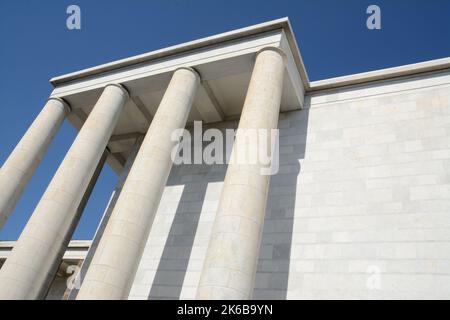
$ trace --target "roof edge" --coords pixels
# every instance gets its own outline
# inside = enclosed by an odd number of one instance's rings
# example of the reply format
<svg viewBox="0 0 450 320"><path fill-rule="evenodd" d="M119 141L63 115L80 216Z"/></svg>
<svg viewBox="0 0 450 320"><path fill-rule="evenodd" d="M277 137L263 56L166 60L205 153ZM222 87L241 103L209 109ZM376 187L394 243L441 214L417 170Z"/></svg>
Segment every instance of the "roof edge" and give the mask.
<svg viewBox="0 0 450 320"><path fill-rule="evenodd" d="M450 57L399 66L321 80L310 82L295 36L288 17L284 17L277 19L246 27L202 38L176 45L138 55L70 73L50 79L50 83L55 87L76 80L105 73L114 70L166 57L173 55L187 52L227 41L234 40L262 33L280 29L284 29L296 65L305 90L308 93L366 83L414 75L424 73L443 70L450 68Z"/></svg>
<svg viewBox="0 0 450 320"><path fill-rule="evenodd" d="M394 67L349 75L310 82L309 90L307 89L308 93L324 90L360 84L368 83L383 80L393 79L402 77L418 75L419 74L450 69L450 57L438 59Z"/></svg>
<svg viewBox="0 0 450 320"><path fill-rule="evenodd" d="M108 63L70 73L50 79L50 83L55 87L61 84L91 76L111 71L117 69L134 65L186 52L216 44L226 41L234 40L266 32L280 29L284 29L287 35L299 72L306 85L308 82L308 78L306 72L288 17L284 17L278 19L218 34L172 46L123 59L118 60Z"/></svg>

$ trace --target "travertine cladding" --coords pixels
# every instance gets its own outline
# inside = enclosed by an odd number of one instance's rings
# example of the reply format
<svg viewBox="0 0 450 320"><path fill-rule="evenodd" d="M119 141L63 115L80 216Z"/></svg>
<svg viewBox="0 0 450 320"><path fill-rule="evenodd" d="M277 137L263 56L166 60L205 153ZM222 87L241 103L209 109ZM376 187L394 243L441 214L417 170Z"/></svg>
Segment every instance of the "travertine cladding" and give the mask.
<svg viewBox="0 0 450 320"><path fill-rule="evenodd" d="M307 97L305 110L280 114L280 171L271 180L255 289L253 299L292 298L450 298L450 73L441 73L318 93ZM173 168L162 198L130 295L130 299L194 298L226 170L226 165L180 165ZM224 127L236 127L236 121L218 125Z"/></svg>

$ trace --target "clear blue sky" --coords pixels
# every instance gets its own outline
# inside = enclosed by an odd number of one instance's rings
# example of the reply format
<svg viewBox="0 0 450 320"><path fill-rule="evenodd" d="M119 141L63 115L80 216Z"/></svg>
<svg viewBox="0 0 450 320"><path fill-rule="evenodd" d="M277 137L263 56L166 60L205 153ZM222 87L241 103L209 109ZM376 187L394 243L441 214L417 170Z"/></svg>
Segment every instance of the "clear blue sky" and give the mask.
<svg viewBox="0 0 450 320"><path fill-rule="evenodd" d="M206 1L184 0L128 0L116 1L110 0L40 1L0 0L0 144L0 163L4 162L30 124L43 106L52 89L48 81L51 77L191 40L286 16L290 17L310 79L316 80L417 62L450 56L450 0L372 0L328 0L258 1L234 0ZM0 233L0 240L13 240L17 238L75 137L75 131L67 121L60 131L5 227ZM92 236L117 179L111 168L105 167L75 234L75 239L88 239ZM66 9L71 3L81 6L82 20L82 30L70 32L66 27ZM372 4L380 5L382 14L382 30L370 31L366 28L366 8Z"/></svg>

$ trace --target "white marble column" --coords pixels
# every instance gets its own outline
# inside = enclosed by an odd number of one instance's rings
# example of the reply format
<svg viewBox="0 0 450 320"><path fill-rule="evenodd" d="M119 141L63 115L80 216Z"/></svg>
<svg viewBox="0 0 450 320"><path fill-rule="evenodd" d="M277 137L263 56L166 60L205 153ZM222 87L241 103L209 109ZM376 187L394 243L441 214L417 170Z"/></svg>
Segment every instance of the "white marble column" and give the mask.
<svg viewBox="0 0 450 320"><path fill-rule="evenodd" d="M257 56L240 120L238 130L232 152L231 159L242 159L229 164L225 178L217 213L214 223L197 293L197 299L250 299L253 291L262 230L264 220L270 176L262 174L265 165L260 161L251 162L249 156L240 157L237 153L249 150L258 152L262 145L260 141L246 138L252 134L251 130L257 131L264 130L270 134L270 129L277 129L285 65L285 57L283 52L276 48L264 48Z"/></svg>
<svg viewBox="0 0 450 320"><path fill-rule="evenodd" d="M154 117L112 213L76 299L127 299L128 295L164 189L172 166L171 152L178 142L172 140L171 136L175 129L184 129L199 83L199 76L195 71L189 68L179 68L175 72Z"/></svg>
<svg viewBox="0 0 450 320"><path fill-rule="evenodd" d="M46 104L1 168L0 171L0 229L3 227L26 186L47 150L49 146L62 124L66 115L70 112L70 108L62 99L56 98L49 98Z"/></svg>
<svg viewBox="0 0 450 320"><path fill-rule="evenodd" d="M79 206L97 167L125 103L128 98L128 92L119 85L107 85L80 131L37 206L19 238L13 250L0 271L0 299L41 299L47 290L50 283L65 251L64 244L73 230L73 224L76 219Z"/></svg>
<svg viewBox="0 0 450 320"><path fill-rule="evenodd" d="M81 267L78 274L79 280L79 284L83 282L86 273L90 265L98 246L98 244L110 218L113 210L129 173L142 143L144 136L139 136L136 140L134 145L129 153L122 171L119 177L119 180L114 190L108 203L102 218L98 226L86 256L82 263ZM75 300L78 294L80 288L79 287L68 290L68 300Z"/></svg>

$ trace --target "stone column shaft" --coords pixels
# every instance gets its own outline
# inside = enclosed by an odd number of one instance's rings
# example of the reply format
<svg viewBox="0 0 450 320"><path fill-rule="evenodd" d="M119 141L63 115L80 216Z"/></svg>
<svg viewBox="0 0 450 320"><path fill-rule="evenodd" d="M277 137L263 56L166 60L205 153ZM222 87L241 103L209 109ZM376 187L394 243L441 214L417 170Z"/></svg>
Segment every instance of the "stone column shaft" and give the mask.
<svg viewBox="0 0 450 320"><path fill-rule="evenodd" d="M73 230L78 208L92 178L129 94L120 85L107 85L105 89L76 138L37 206L19 238L13 250L0 271L0 299L41 299L52 279L65 249L64 245Z"/></svg>
<svg viewBox="0 0 450 320"><path fill-rule="evenodd" d="M98 246L98 244L109 220L127 177L133 164L143 140L144 136L138 137L127 158L123 170L120 175L119 180L113 192L105 210L102 218L98 226L86 256L82 263L78 273L79 281L78 283L82 283ZM67 292L68 300L75 300L80 288L76 288L68 289Z"/></svg>
<svg viewBox="0 0 450 320"><path fill-rule="evenodd" d="M0 170L0 229L3 227L26 186L47 150L49 146L62 124L66 115L70 110L69 106L62 100L58 98L50 98L44 107L3 165Z"/></svg>
<svg viewBox="0 0 450 320"><path fill-rule="evenodd" d="M154 117L112 213L78 294L77 299L127 299L139 263L164 189L172 166L171 152L177 143L171 136L176 129L184 129L199 83L199 76L195 71L189 68L179 68L174 74Z"/></svg>
<svg viewBox="0 0 450 320"><path fill-rule="evenodd" d="M205 259L197 294L197 299L250 299L253 291L256 270L267 199L270 176L262 174L264 167L260 161L234 162L239 157L238 153L247 150L258 151L261 146L261 141L248 140L245 135L253 130L259 133L262 130L270 135L271 130L277 128L282 90L284 67L284 55L278 48L265 48L257 56L240 120L238 130L233 148L231 157L232 161L228 167L210 240Z"/></svg>

